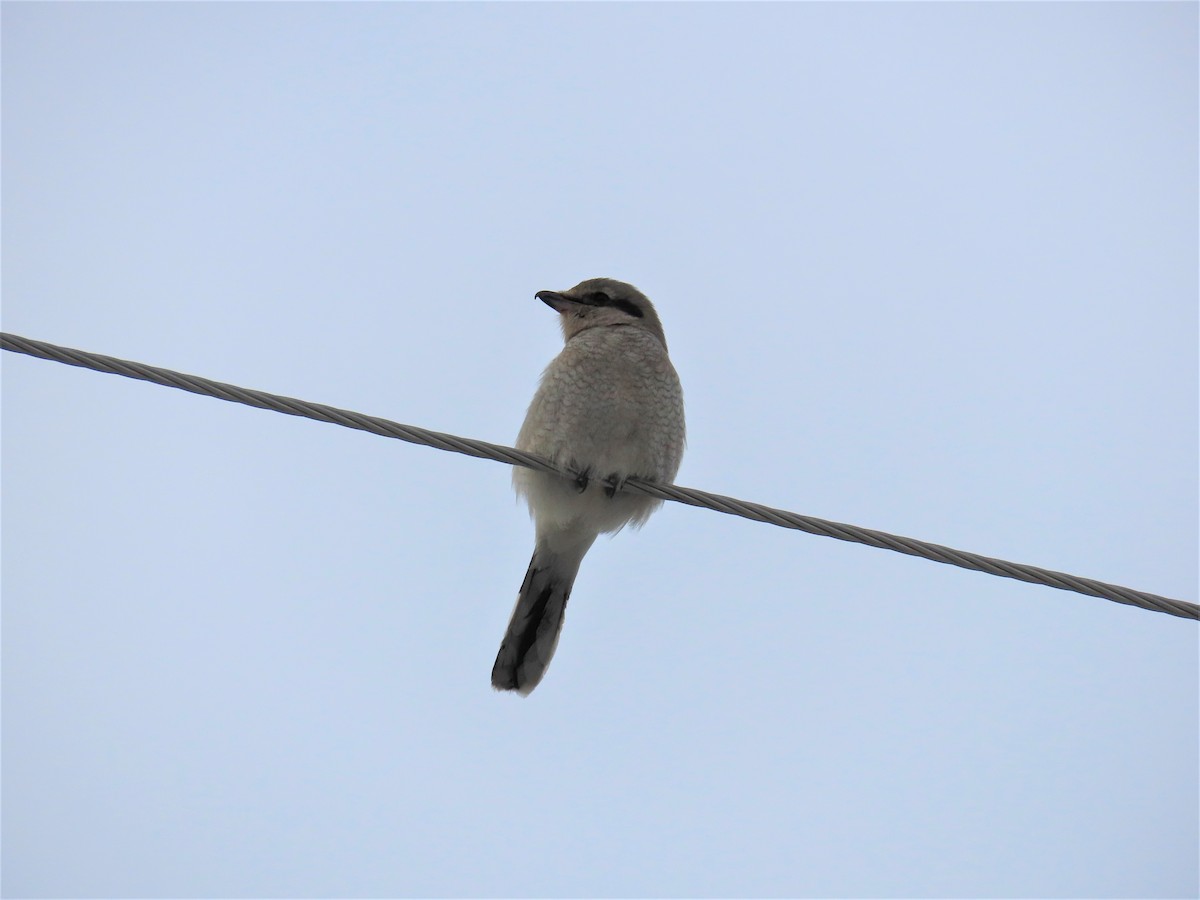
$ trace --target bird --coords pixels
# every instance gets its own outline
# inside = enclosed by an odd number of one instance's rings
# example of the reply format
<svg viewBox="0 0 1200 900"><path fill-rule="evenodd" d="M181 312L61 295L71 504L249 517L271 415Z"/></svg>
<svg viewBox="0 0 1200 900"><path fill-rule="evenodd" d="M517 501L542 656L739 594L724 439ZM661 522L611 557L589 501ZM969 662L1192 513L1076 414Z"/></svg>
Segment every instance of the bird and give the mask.
<svg viewBox="0 0 1200 900"><path fill-rule="evenodd" d="M672 483L680 466L686 438L682 388L668 354L662 323L651 301L634 286L609 278L591 278L565 291L538 291L535 296L558 314L565 345L544 371L516 441L517 449L539 455L578 474L575 478L517 467L512 480L518 496L526 502L535 526L535 548L492 671L493 688L527 696L540 683L555 652L563 624L565 609L582 560L600 533L617 533L627 524L639 529L663 501L620 490L629 477Z"/></svg>

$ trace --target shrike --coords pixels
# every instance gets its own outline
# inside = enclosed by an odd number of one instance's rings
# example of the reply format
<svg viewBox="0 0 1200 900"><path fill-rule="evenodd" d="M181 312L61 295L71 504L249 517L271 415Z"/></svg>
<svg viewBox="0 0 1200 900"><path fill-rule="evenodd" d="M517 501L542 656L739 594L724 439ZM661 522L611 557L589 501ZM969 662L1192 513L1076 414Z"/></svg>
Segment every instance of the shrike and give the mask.
<svg viewBox="0 0 1200 900"><path fill-rule="evenodd" d="M544 371L515 446L582 473L577 480L517 467L513 476L515 491L526 500L535 523L536 547L492 671L493 687L528 695L541 681L555 651L563 622L565 607L583 557L600 533L615 533L627 524L641 526L662 501L613 489L631 475L662 482L674 481L686 441L681 385L668 356L662 325L650 300L633 286L607 278L594 278L563 292L541 291L535 296L558 313L566 346Z"/></svg>

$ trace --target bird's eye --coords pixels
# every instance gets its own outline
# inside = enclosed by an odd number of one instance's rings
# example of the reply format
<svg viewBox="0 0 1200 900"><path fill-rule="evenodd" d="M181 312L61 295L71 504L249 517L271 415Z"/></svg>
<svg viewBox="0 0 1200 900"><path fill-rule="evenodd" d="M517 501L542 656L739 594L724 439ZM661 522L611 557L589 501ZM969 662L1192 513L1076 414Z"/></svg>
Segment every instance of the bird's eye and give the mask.
<svg viewBox="0 0 1200 900"><path fill-rule="evenodd" d="M620 297L615 298L602 291L594 291L581 296L581 302L587 305L595 307L609 307L617 309L634 318L644 318L644 313L638 306L628 299Z"/></svg>

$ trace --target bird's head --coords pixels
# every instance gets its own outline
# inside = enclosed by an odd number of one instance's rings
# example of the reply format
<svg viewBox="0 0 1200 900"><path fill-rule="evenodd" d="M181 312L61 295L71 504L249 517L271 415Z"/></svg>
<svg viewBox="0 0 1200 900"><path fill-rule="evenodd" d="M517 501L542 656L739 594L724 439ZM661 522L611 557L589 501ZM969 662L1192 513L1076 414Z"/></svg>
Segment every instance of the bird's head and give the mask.
<svg viewBox="0 0 1200 900"><path fill-rule="evenodd" d="M632 285L609 278L594 278L583 281L566 291L539 291L535 296L559 313L564 339L568 341L577 334L591 327L622 325L641 328L652 333L666 347L665 335L656 311L648 298Z"/></svg>

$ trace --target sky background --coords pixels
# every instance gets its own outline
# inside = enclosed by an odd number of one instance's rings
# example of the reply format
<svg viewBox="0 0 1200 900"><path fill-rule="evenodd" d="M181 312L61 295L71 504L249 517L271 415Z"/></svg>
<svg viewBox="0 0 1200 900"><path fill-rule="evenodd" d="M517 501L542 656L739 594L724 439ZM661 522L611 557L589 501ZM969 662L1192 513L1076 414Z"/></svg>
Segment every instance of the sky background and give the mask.
<svg viewBox="0 0 1200 900"><path fill-rule="evenodd" d="M533 295L602 274L636 283L657 303L686 395L690 441L679 483L1185 599L1197 600L1197 4L138 5L3 4L3 328L14 333L510 445L542 369L562 345L555 318ZM533 546L507 467L4 352L3 367L3 891L7 897L482 896L1190 897L1198 894L1198 648L1195 622L670 504L643 529L600 541L583 564L554 666L529 699L492 692L489 671Z"/></svg>

